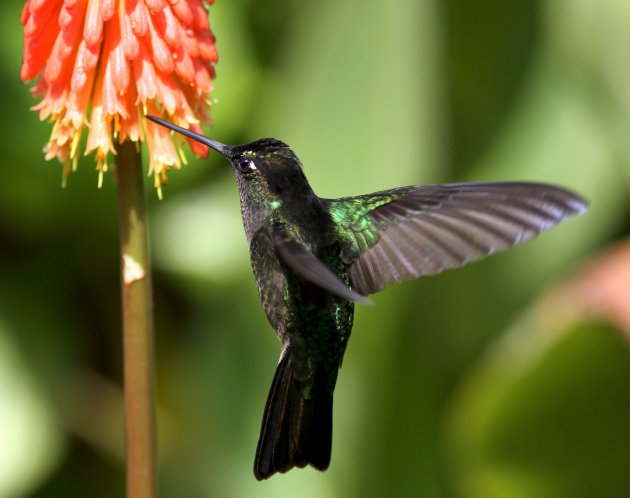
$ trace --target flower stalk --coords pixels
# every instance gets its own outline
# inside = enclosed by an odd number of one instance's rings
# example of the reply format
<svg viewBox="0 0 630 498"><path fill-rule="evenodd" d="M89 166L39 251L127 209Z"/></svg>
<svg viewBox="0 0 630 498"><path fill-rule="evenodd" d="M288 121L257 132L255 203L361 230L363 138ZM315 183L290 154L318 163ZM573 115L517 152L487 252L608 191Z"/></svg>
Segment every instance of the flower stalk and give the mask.
<svg viewBox="0 0 630 498"><path fill-rule="evenodd" d="M134 143L127 141L117 146L116 173L119 217L121 281L123 320L123 349L126 447L127 457L127 497L132 498L156 498L156 467L157 453L156 432L155 365L150 253L149 254L147 214L141 156Z"/></svg>

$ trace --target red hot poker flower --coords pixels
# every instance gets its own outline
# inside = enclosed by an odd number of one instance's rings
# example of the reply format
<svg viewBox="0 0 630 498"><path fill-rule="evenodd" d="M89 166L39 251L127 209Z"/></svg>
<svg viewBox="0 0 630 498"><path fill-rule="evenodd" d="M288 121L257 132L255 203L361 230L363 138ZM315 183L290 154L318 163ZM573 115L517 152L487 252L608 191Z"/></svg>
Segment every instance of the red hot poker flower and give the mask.
<svg viewBox="0 0 630 498"><path fill-rule="evenodd" d="M169 167L179 168L184 157L173 142L167 129L139 118L146 113L160 115L181 126L201 132L200 124L208 122L209 99L217 53L206 10L201 0L28 0L21 15L24 28L24 58L21 73L22 80L27 81L40 77L33 89L34 94L43 98L36 107L42 120L48 119L55 124L45 151L47 160L56 157L64 164L64 181L70 171L76 169L83 128L88 127L86 154L95 151L100 185L103 173L108 169L107 159L110 152L115 154L114 142L121 143L127 139L137 142L147 140L150 157L150 171L154 176L159 196ZM195 154L205 157L208 148L192 140L188 143Z"/></svg>

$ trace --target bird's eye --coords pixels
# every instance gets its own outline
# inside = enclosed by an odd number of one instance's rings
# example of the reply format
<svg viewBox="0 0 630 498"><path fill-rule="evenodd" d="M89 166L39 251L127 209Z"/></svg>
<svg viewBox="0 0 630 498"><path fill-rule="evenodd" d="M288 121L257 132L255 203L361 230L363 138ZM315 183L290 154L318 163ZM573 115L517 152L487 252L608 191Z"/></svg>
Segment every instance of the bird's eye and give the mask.
<svg viewBox="0 0 630 498"><path fill-rule="evenodd" d="M237 161L236 166L239 172L243 174L251 172L256 170L257 169L253 159L249 158L241 158Z"/></svg>

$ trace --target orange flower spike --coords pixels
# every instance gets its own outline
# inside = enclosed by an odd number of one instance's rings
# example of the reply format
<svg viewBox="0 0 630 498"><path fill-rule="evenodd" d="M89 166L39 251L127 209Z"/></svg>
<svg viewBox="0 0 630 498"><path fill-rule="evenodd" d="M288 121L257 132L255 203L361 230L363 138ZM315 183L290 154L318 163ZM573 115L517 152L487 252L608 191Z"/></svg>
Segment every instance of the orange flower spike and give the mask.
<svg viewBox="0 0 630 498"><path fill-rule="evenodd" d="M104 172L108 171L107 157L110 152L115 153L111 137L111 132L110 117L106 115L102 99L105 94L103 91L104 80L99 77L94 93L94 97L92 102L92 106L85 155L96 150L97 170L99 173L99 188L102 184L102 176Z"/></svg>
<svg viewBox="0 0 630 498"><path fill-rule="evenodd" d="M150 155L149 163L159 194L169 168L179 168L184 157L178 149L184 141L177 141L177 148L170 133L139 118L148 111L200 132L200 124L208 122L209 99L217 56L205 6L213 1L189 0L27 0L21 18L24 29L24 55L21 76L24 81L39 78L32 91L42 99L35 107L40 113L40 119L50 119L54 124L49 141L45 148L46 158L57 157L64 165L64 176L76 168L83 129L88 128L86 153L95 152L100 185L103 172L108 171L108 158L115 153L115 144L127 140L138 142L146 139ZM190 144L193 153L204 157L208 149L195 142Z"/></svg>
<svg viewBox="0 0 630 498"><path fill-rule="evenodd" d="M157 76L154 65L152 64L149 52L143 40L139 46L139 55L133 61L133 69L136 79L136 86L138 93L138 100L141 102L149 101L157 97L158 93L157 86Z"/></svg>
<svg viewBox="0 0 630 498"><path fill-rule="evenodd" d="M181 22L183 26L189 27L193 25L194 17L193 9L191 7L192 2L180 2L174 2L172 7L175 14Z"/></svg>
<svg viewBox="0 0 630 498"><path fill-rule="evenodd" d="M119 128L115 131L118 135L118 141L121 142L127 139L135 142L144 141L144 136L142 127L140 121L140 115L135 104L138 98L135 86L131 85L123 97L126 99L126 106L132 110L129 117L121 119L118 124Z"/></svg>
<svg viewBox="0 0 630 498"><path fill-rule="evenodd" d="M181 43L179 37L179 23L174 14L171 8L167 9L163 9L163 16L156 16L154 23L159 32L162 34L165 41L171 49L179 48Z"/></svg>
<svg viewBox="0 0 630 498"><path fill-rule="evenodd" d="M128 60L133 60L138 56L139 48L139 43L135 33L132 27L132 20L131 15L128 9L129 3L128 0L119 4L119 16L121 37L124 53Z"/></svg>
<svg viewBox="0 0 630 498"><path fill-rule="evenodd" d="M88 0L84 29L84 38L88 46L93 46L99 43L101 40L103 28L103 14L101 8L101 0Z"/></svg>
<svg viewBox="0 0 630 498"><path fill-rule="evenodd" d="M130 72L130 62L125 53L124 45L121 34L121 22L118 12L112 19L113 24L111 29L112 47L112 53L110 59L112 76L116 91L121 95L125 93L129 86L131 77Z"/></svg>
<svg viewBox="0 0 630 498"><path fill-rule="evenodd" d="M148 29L146 9L142 0L129 0L126 2L130 5L129 12L129 17L134 34L139 37L144 37Z"/></svg>
<svg viewBox="0 0 630 498"><path fill-rule="evenodd" d="M166 6L166 2L163 0L145 0L147 5L149 8L151 12L151 14L157 14L161 12Z"/></svg>
<svg viewBox="0 0 630 498"><path fill-rule="evenodd" d="M45 5L52 8L41 9L43 11L35 10L35 2L28 2L25 6L22 18L22 22L24 26L24 60L21 72L21 77L23 81L31 80L39 74L45 65L50 53L50 49L54 43L60 29L50 20L58 17L61 6L61 2L54 2L58 5Z"/></svg>
<svg viewBox="0 0 630 498"><path fill-rule="evenodd" d="M149 18L148 22L150 37L150 41L149 45L151 49L153 62L159 71L166 74L173 72L174 66L173 61L169 47L159 35L155 28L151 19Z"/></svg>

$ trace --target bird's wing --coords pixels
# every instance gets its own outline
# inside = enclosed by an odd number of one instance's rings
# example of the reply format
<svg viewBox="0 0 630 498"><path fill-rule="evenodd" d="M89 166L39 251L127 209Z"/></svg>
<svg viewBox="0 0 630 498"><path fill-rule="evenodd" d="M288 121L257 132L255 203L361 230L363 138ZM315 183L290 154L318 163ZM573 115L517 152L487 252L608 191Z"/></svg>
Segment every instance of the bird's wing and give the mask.
<svg viewBox="0 0 630 498"><path fill-rule="evenodd" d="M366 297L348 288L348 286L314 255L306 245L296 237L282 224L275 224L272 229L272 240L278 254L290 269L304 279L314 284L347 300L363 302L370 302Z"/></svg>
<svg viewBox="0 0 630 498"><path fill-rule="evenodd" d="M342 258L349 267L349 276L353 289L363 294L370 294L383 289L386 285L404 280L438 273L446 269L458 267L527 240L556 225L566 218L587 210L587 203L575 194L555 186L531 183L506 182L502 183L477 183L411 186L360 196L326 201L332 218L343 240Z"/></svg>

